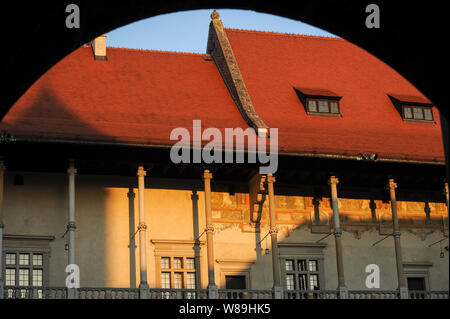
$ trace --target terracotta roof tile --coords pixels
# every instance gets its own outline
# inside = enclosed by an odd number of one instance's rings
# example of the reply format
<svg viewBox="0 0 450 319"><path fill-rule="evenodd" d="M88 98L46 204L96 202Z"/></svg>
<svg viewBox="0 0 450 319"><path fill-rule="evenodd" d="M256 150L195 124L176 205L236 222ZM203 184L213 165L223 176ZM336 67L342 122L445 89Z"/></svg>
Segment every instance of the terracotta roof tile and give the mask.
<svg viewBox="0 0 450 319"><path fill-rule="evenodd" d="M416 88L394 70L364 50L342 39L307 36L299 36L260 32L248 32L230 29L225 29L240 68L242 75L256 111L269 127L279 127L280 146L284 151L293 153L311 151L322 153L378 153L380 157L397 158L436 159L444 161L443 145L438 111L434 106L433 111L436 124L407 122L403 120L389 98L386 92L415 96L426 99ZM341 96L340 107L342 117L308 116L294 90L293 86L326 89L336 92Z"/></svg>
<svg viewBox="0 0 450 319"><path fill-rule="evenodd" d="M281 152L294 153L310 152L340 154L378 153L380 157L422 160L444 160L438 110L433 108L436 124L404 122L392 104L386 92L426 99L418 90L391 68L363 50L344 40L337 38L321 37L225 29L256 111L269 126L279 129L279 146ZM41 77L18 101L0 123L0 129L13 134L60 138L71 138L171 145L170 132L177 127L191 128L193 119L201 119L203 127L217 127L223 132L225 128L247 127L231 97L213 61L205 61L203 54L113 48L107 47L108 62L94 60L90 48L85 46L76 50ZM294 90L294 85L303 88L316 88L336 92L343 97L340 101L341 118L314 116L308 116Z"/></svg>

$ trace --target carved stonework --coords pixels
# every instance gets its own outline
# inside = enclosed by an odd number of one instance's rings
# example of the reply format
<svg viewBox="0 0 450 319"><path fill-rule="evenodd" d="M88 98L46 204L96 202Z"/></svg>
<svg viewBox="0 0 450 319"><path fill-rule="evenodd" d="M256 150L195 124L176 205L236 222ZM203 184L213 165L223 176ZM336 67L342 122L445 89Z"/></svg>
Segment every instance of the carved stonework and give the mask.
<svg viewBox="0 0 450 319"><path fill-rule="evenodd" d="M429 235L433 234L436 230L434 229L413 228L407 228L406 231L417 236L423 241L425 241Z"/></svg>
<svg viewBox="0 0 450 319"><path fill-rule="evenodd" d="M278 228L276 227L272 227L269 229L269 233L272 234L277 234L278 232Z"/></svg>
<svg viewBox="0 0 450 319"><path fill-rule="evenodd" d="M209 225L206 225L205 231L208 233L213 233L214 231L214 226L211 224L207 224Z"/></svg>
<svg viewBox="0 0 450 319"><path fill-rule="evenodd" d="M397 188L397 184L394 181L394 179L389 179L387 186L387 189L390 190L395 190Z"/></svg>
<svg viewBox="0 0 450 319"><path fill-rule="evenodd" d="M221 18L220 17L219 13L215 10L211 13L211 18L212 20L217 19Z"/></svg>
<svg viewBox="0 0 450 319"><path fill-rule="evenodd" d="M138 231L145 231L147 230L147 226L145 222L140 222L138 226Z"/></svg>
<svg viewBox="0 0 450 319"><path fill-rule="evenodd" d="M203 174L202 176L203 180L207 180L208 178L208 180L212 179L212 172L211 174L209 170L204 170Z"/></svg>
<svg viewBox="0 0 450 319"><path fill-rule="evenodd" d="M145 177L146 176L146 172L143 167L144 166L140 166L138 167L137 176L141 177Z"/></svg>
<svg viewBox="0 0 450 319"><path fill-rule="evenodd" d="M339 179L334 176L331 176L328 181L328 184L331 185L337 185L339 183Z"/></svg>
<svg viewBox="0 0 450 319"><path fill-rule="evenodd" d="M71 164L67 170L68 175L75 175L77 174L77 170L74 166L72 162Z"/></svg>
<svg viewBox="0 0 450 319"><path fill-rule="evenodd" d="M67 230L69 231L76 230L76 226L75 222L69 222L67 225Z"/></svg>

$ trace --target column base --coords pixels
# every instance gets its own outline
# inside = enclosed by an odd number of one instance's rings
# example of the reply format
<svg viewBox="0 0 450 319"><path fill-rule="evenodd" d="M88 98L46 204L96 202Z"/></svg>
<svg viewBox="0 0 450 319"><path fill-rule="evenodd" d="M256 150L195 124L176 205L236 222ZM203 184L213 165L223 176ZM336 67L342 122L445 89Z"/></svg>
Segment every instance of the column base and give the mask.
<svg viewBox="0 0 450 319"><path fill-rule="evenodd" d="M408 288L406 287L399 287L400 300L401 299L409 299L409 297Z"/></svg>
<svg viewBox="0 0 450 319"><path fill-rule="evenodd" d="M209 284L207 288L208 290L208 298L211 299L217 299L219 298L218 287L214 284Z"/></svg>
<svg viewBox="0 0 450 319"><path fill-rule="evenodd" d="M140 283L139 288L140 295L140 299L150 299L150 293L148 283Z"/></svg>
<svg viewBox="0 0 450 319"><path fill-rule="evenodd" d="M78 293L76 288L67 288L67 299L78 299Z"/></svg>
<svg viewBox="0 0 450 319"><path fill-rule="evenodd" d="M3 279L0 279L0 299L3 299L4 297L4 284Z"/></svg>
<svg viewBox="0 0 450 319"><path fill-rule="evenodd" d="M339 299L348 299L348 289L345 285L343 286L338 286L337 290L339 295Z"/></svg>
<svg viewBox="0 0 450 319"><path fill-rule="evenodd" d="M274 295L274 299L284 299L284 291L283 287L279 286L273 286L272 291L273 289Z"/></svg>

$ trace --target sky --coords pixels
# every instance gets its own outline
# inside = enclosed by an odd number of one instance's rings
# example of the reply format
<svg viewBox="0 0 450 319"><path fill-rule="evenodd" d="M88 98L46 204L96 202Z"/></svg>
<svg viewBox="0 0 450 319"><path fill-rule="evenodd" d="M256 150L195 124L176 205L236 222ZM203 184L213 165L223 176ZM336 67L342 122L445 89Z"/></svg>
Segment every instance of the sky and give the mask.
<svg viewBox="0 0 450 319"><path fill-rule="evenodd" d="M213 9L205 10L193 10L166 14L141 20L119 28L107 33L107 46L130 48L185 52L202 53L206 51L207 38L211 13ZM225 28L230 28L265 31L326 36L336 36L323 30L298 21L248 10L217 9Z"/></svg>

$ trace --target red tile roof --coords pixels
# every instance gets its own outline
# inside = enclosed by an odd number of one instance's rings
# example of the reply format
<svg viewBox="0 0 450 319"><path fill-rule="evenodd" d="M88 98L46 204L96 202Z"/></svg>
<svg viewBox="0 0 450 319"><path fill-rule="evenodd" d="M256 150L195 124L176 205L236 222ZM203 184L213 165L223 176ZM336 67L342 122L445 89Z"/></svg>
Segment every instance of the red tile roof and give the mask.
<svg viewBox="0 0 450 319"><path fill-rule="evenodd" d="M404 122L386 93L415 96L426 99L420 92L392 69L363 50L342 39L226 29L231 44L256 111L266 124L279 130L279 146L282 153L319 153L356 155L362 153L378 153L380 158L444 161L443 145L441 136L438 110L433 109L436 124ZM231 97L214 63L203 59L204 54L195 54L113 48L107 48L108 61L95 61L90 48L85 46L76 50L41 77L19 100L0 123L0 129L16 135L54 138L128 142L158 145L171 145L175 142L169 140L171 130L176 127L192 128L192 120L201 119L203 128L216 127L224 132L224 128L247 127ZM319 88L339 93L342 118L332 117L308 116L293 88Z"/></svg>
<svg viewBox="0 0 450 319"><path fill-rule="evenodd" d="M404 122L386 93L416 96L426 99L416 88L394 70L364 50L340 38L319 37L243 30L225 29L256 111L269 127L279 127L279 143L281 151L296 153L304 152L333 153L337 154L378 153L379 157L400 159L405 158L421 160L434 159L444 162L444 152L438 111L434 106L433 113L436 124L409 122ZM340 103L341 117L311 116L307 115L293 87L325 88L342 96Z"/></svg>
<svg viewBox="0 0 450 319"><path fill-rule="evenodd" d="M27 135L54 138L103 141L131 142L162 145L168 145L174 143L170 139L171 129L178 127L192 128L192 119L200 119L203 127L245 127L246 123L241 117L213 61L205 61L202 54L183 53L113 48L107 47L108 61L95 61L90 48L85 46L78 49L61 61L39 79L18 101L2 121L0 128L18 136Z"/></svg>

